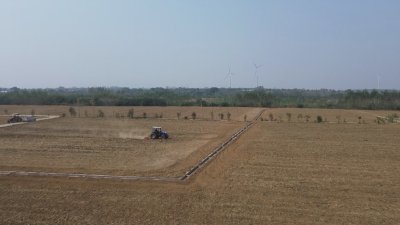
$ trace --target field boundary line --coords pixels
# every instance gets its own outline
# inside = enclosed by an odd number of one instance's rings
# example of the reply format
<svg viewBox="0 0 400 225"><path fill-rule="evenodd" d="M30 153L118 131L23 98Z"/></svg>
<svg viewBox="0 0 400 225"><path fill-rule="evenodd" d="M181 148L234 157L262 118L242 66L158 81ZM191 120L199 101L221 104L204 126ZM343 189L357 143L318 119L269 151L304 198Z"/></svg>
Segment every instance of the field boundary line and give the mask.
<svg viewBox="0 0 400 225"><path fill-rule="evenodd" d="M184 174L181 178L163 178L151 177L129 176L106 175L90 174L77 174L65 173L43 172L36 172L14 171L0 171L0 175L11 175L34 176L45 176L64 177L87 178L92 178L115 179L138 180L168 181L183 181L185 180L203 166L214 157L221 151L229 144L252 126L261 116L266 109L262 109L256 117L248 124L243 128L236 133L219 147L207 156L191 169Z"/></svg>
<svg viewBox="0 0 400 225"><path fill-rule="evenodd" d="M245 131L251 127L261 116L265 110L266 109L262 109L252 122L251 122L239 131L236 133L229 139L225 142L219 147L211 153L201 161L197 165L187 172L185 174L181 179L182 181L185 180L197 170L201 167L207 162L215 156L219 152L225 148L228 144L238 137Z"/></svg>

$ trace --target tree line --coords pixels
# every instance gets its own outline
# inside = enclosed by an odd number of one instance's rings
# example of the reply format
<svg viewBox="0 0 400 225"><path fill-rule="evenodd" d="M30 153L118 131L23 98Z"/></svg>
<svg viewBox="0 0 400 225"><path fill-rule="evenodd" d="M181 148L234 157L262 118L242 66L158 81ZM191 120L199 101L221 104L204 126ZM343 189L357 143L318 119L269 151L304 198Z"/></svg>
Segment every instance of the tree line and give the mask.
<svg viewBox="0 0 400 225"><path fill-rule="evenodd" d="M219 106L226 107L230 106L239 107L262 107L279 108L283 107L300 108L327 108L350 109L365 109L376 110L381 109L396 110L400 110L400 92L386 90L382 91L372 90L352 90L340 91L324 89L316 90L294 89L273 89L215 88L184 88L166 89L162 88L142 89L136 89L122 88L118 89L100 88L93 88L81 89L78 91L61 91L53 89L22 89L14 88L7 92L0 93L0 105L76 105L119 106Z"/></svg>

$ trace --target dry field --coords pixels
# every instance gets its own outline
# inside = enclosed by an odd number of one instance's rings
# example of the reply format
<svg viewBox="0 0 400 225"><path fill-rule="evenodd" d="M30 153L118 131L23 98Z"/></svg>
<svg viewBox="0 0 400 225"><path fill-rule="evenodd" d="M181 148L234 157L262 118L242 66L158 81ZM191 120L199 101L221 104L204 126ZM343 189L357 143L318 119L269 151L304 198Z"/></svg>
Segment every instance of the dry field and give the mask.
<svg viewBox="0 0 400 225"><path fill-rule="evenodd" d="M305 111L293 111L292 123L259 122L246 132L187 180L183 182L139 181L78 178L43 177L0 175L0 221L4 224L397 224L400 219L400 157L398 133L400 126L391 124L380 125L370 122L364 124L352 123L297 123L297 113L326 116L339 113L316 109ZM52 154L57 150L73 155L76 148L75 140L87 148L97 142L108 143L95 136L102 135L106 139L118 138L116 132L107 130L118 130L114 119L64 118L0 129L0 142L6 141L11 151L0 148L0 154L12 154L19 151L28 154L27 144L12 145L11 140L22 140L32 134L38 140L47 139L40 136L42 132L64 144L55 145L40 141L44 146L53 147L47 154L60 162L71 156L57 158ZM176 142L188 145L201 145L194 141L209 140L202 147L192 151L184 160L178 159L176 164L192 160L194 153L223 140L223 136L214 137L212 132L231 130L246 123L237 122L149 120L134 120L133 125L146 127L154 121L167 124L176 124L179 129L168 125L167 131L171 133L171 144L163 141L151 144L152 149L155 145L170 147ZM150 142L128 138L120 138L122 150L133 143L137 146L145 146ZM94 159L103 155L93 150L74 158ZM151 171L162 171L174 175L166 169L154 168L148 171L144 167L139 171L145 174ZM24 163L15 153L16 160L11 157L0 163L3 168L6 161ZM103 171L108 171L97 164L82 167ZM268 118L268 113L279 114L276 109L266 110L263 117ZM354 111L341 111L348 121ZM131 127L127 119L120 119L122 126ZM203 131L191 130L193 124L202 127ZM200 133L203 138L186 140L189 136L196 136ZM42 163L31 154L24 160L35 159L36 163ZM104 162L106 168L112 168L113 158L110 163ZM110 172L123 171L123 168L114 168ZM64 143L57 133L64 133ZM178 167L165 166L177 172ZM286 116L287 109L282 109L282 116ZM32 143L36 153L40 153L39 149ZM73 128L77 124L83 124L80 128ZM88 127L96 127L95 132Z"/></svg>
<svg viewBox="0 0 400 225"><path fill-rule="evenodd" d="M264 112L262 116L265 120L270 120L269 116L270 112L275 120L279 121L279 116L284 122L288 122L287 112L292 114L290 122L306 122L305 116L308 115L310 116L309 122L313 122L316 121L317 115L321 116L324 122L333 123L338 123L338 116L340 119L340 123L359 123L359 117L361 117L360 123L374 123L376 120L376 116L381 116L385 117L395 113L400 116L400 111L376 110L378 111L368 110L353 110L331 109L318 109L296 108L277 108L273 109L270 109ZM298 118L298 114L302 114L303 118Z"/></svg>
<svg viewBox="0 0 400 225"><path fill-rule="evenodd" d="M180 177L235 133L247 124L246 122L230 121L212 121L156 119L100 118L74 118L69 117L37 122L0 129L0 170L53 172L68 173L84 173L141 176L164 177ZM171 138L164 140L145 140L144 137L148 135L154 125L163 127L169 134ZM253 109L247 109L252 113Z"/></svg>
<svg viewBox="0 0 400 225"><path fill-rule="evenodd" d="M224 120L226 120L228 111L231 115L231 120L238 121L243 121L246 114L249 121L256 116L260 110L260 108L221 107L162 107L158 106L150 107L126 107L104 106L81 106L83 107L71 106L74 107L78 117L85 117L85 111L89 117L96 117L98 114L98 110L102 110L105 114L106 117L116 117L118 113L121 116L127 116L129 110L134 108L134 117L138 117L142 118L145 111L147 118L154 118L157 113L159 117L162 113L162 118L167 119L178 119L177 113L181 113L180 119L183 119L186 115L190 120L193 112L196 112L197 118L199 120L212 120L211 112L214 112L214 120L221 120L218 116L220 114L224 114ZM70 106L44 106L26 105L28 106L20 105L0 105L0 115L9 116L11 113L30 114L33 109L37 115L60 115L65 113L68 118L70 115L69 110ZM4 113L6 109L8 113ZM6 122L6 118L2 120Z"/></svg>

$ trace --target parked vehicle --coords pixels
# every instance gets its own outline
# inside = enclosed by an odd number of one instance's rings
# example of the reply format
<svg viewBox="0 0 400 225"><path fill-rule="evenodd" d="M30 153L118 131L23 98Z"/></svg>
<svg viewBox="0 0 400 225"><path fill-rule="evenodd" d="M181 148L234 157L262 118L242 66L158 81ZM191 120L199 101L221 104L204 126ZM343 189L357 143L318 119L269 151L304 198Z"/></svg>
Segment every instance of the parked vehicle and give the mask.
<svg viewBox="0 0 400 225"><path fill-rule="evenodd" d="M32 116L25 117L21 120L24 122L32 122L36 121L36 116L35 118L32 114Z"/></svg>
<svg viewBox="0 0 400 225"><path fill-rule="evenodd" d="M7 121L7 123L13 123L22 122L22 119L19 115L19 113L15 113L11 115L11 116Z"/></svg>

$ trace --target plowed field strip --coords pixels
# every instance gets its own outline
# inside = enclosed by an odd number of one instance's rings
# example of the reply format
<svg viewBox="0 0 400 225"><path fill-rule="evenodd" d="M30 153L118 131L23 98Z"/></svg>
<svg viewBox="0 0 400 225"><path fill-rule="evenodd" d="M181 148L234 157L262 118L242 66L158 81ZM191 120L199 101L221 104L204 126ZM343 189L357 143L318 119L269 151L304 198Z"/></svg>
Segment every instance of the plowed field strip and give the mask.
<svg viewBox="0 0 400 225"><path fill-rule="evenodd" d="M93 174L81 174L59 173L33 172L15 171L0 171L0 174L6 175L10 175L12 174L16 175L31 176L48 176L65 177L88 178L97 178L118 179L141 180L148 180L171 181L181 181L185 180L197 170L205 164L210 160L222 150L230 143L235 139L240 136L243 132L249 129L261 116L265 109L262 109L259 113L252 122L251 122L235 134L229 139L205 158L199 163L190 170L184 174L181 178L162 178L150 177L128 176L101 175ZM52 117L53 119L58 117Z"/></svg>

